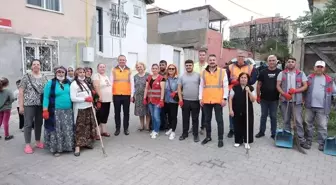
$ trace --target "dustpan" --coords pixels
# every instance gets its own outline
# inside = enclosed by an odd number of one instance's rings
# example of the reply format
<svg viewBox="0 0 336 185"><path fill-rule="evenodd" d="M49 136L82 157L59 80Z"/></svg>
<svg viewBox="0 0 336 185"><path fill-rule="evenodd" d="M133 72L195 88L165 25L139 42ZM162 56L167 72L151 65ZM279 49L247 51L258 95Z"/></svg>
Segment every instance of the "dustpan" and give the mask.
<svg viewBox="0 0 336 185"><path fill-rule="evenodd" d="M283 129L285 128L281 128L276 130L275 143L276 146L280 147L289 148L293 148L293 135L291 131L287 130ZM288 100L287 103L287 104L285 116L288 116L289 102Z"/></svg>
<svg viewBox="0 0 336 185"><path fill-rule="evenodd" d="M329 137L325 139L324 149L324 153L328 155L336 156L336 137Z"/></svg>
<svg viewBox="0 0 336 185"><path fill-rule="evenodd" d="M290 148L294 147L293 146L293 135L290 131L283 129L277 129L276 132L275 141L275 145L279 147Z"/></svg>

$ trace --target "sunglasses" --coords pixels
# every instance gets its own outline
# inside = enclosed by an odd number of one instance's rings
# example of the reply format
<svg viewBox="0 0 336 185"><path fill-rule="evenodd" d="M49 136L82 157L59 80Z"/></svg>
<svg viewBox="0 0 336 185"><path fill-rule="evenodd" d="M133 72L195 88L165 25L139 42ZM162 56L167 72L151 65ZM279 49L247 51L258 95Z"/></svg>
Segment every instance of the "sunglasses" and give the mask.
<svg viewBox="0 0 336 185"><path fill-rule="evenodd" d="M168 68L168 70L175 70L175 68Z"/></svg>

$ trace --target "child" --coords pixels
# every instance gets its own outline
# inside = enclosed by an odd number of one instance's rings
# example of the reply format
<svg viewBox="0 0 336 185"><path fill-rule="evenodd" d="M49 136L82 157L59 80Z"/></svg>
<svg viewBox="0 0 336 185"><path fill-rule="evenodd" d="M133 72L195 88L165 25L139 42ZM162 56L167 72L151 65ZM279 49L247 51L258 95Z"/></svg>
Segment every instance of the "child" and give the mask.
<svg viewBox="0 0 336 185"><path fill-rule="evenodd" d="M9 122L11 111L13 101L14 103L14 98L13 93L9 90L7 89L9 82L7 78L1 78L0 81L0 127L3 123L4 124L5 138L5 140L9 140L13 138L14 137L13 135L9 135Z"/></svg>

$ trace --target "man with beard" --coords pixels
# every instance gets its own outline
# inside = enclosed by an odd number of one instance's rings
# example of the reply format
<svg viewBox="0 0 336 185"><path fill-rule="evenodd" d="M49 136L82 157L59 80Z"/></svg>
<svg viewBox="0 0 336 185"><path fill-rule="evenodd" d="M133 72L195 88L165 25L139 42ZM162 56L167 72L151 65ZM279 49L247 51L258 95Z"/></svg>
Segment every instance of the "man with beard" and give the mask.
<svg viewBox="0 0 336 185"><path fill-rule="evenodd" d="M302 94L307 88L307 78L304 72L296 69L296 58L289 58L287 61L286 69L279 73L277 80L277 89L280 94L281 105L280 106L284 122L284 126L285 130L291 131L291 118L293 113L295 113L295 119L297 129L297 133L301 147L307 149L309 148L309 145L305 142L304 133L302 114L303 94ZM288 110L286 109L288 105ZM294 111L293 109L294 106Z"/></svg>
<svg viewBox="0 0 336 185"><path fill-rule="evenodd" d="M192 127L194 139L194 143L199 141L198 133L199 117L200 106L199 101L199 92L200 78L200 74L193 71L194 65L193 61L191 60L186 60L185 62L185 66L186 72L179 78L178 85L179 104L182 109L183 131L182 135L180 136L179 140L185 140L188 136L188 132L190 125L190 114L192 118ZM183 88L183 93L182 91Z"/></svg>
<svg viewBox="0 0 336 185"><path fill-rule="evenodd" d="M163 131L167 129L168 125L168 123L166 107L164 106L161 110L160 116L161 120L161 123L160 130L164 130ZM167 61L163 60L162 59L159 63L160 70L159 74L165 78L166 80L167 76Z"/></svg>
<svg viewBox="0 0 336 185"><path fill-rule="evenodd" d="M210 54L208 60L208 65L201 75L201 79L199 89L199 94L200 104L203 108L205 115L206 138L202 141L202 145L206 144L211 141L211 128L212 112L214 108L218 129L218 147L220 148L224 146L223 139L224 132L223 111L223 107L226 106L226 102L228 97L228 83L227 76L225 70L217 66L216 55Z"/></svg>
<svg viewBox="0 0 336 185"><path fill-rule="evenodd" d="M307 125L307 133L306 142L310 149L312 142L314 130L314 126L315 120L317 125L317 141L319 145L318 148L320 151L324 151L324 142L327 137L327 132L328 116L331 110L332 98L332 94L335 94L336 90L335 89L335 85L332 79L328 74L324 74L325 70L325 61L316 61L314 69L314 73L308 76L308 87L307 92L305 96L305 118Z"/></svg>

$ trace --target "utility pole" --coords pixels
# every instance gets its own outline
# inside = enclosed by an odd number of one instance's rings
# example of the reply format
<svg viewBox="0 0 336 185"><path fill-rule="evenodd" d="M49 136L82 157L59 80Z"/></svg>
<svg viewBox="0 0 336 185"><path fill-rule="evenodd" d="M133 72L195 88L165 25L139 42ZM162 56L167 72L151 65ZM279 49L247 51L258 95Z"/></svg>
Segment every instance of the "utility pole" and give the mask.
<svg viewBox="0 0 336 185"><path fill-rule="evenodd" d="M122 27L121 15L121 11L122 5L121 0L118 0L118 6L119 4L118 8L119 6L118 12L118 16L119 32L119 47L120 55L122 55L122 30L121 25Z"/></svg>

